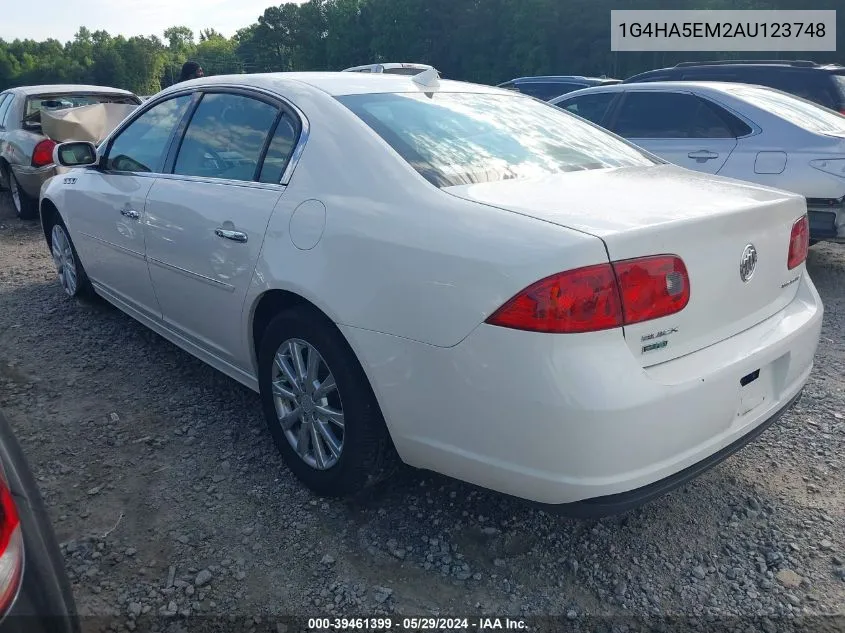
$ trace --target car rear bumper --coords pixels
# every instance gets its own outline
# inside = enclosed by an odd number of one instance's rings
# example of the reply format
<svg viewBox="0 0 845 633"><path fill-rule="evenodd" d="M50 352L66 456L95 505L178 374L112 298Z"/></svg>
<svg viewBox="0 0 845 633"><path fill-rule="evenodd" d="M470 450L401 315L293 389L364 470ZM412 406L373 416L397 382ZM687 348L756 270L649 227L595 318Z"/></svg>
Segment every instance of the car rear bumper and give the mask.
<svg viewBox="0 0 845 633"><path fill-rule="evenodd" d="M619 514L640 506L681 486L722 462L754 440L781 418L801 397L801 391L791 399L767 419L729 445L686 468L663 479L634 490L566 504L550 505L543 506L548 510L575 518L598 518Z"/></svg>
<svg viewBox="0 0 845 633"><path fill-rule="evenodd" d="M808 217L810 224L810 236L812 240L845 243L845 198L837 200L820 200L808 199Z"/></svg>
<svg viewBox="0 0 845 633"><path fill-rule="evenodd" d="M27 196L38 201L40 194L41 188L44 183L58 173L59 169L54 165L37 168L26 166L14 165L12 169L16 177L20 187Z"/></svg>
<svg viewBox="0 0 845 633"><path fill-rule="evenodd" d="M643 368L631 353L620 330L574 335L536 334L482 325L455 347L443 349L373 332L342 328L369 375L400 456L411 465L432 470L494 490L544 504L567 504L627 493L630 499L653 497L641 489L672 478L697 465L708 465L785 410L807 382L820 336L823 305L807 273L803 273L795 299L780 312L753 327L724 341L674 360ZM744 388L740 380L759 370L759 377ZM608 506L607 500L590 503Z"/></svg>

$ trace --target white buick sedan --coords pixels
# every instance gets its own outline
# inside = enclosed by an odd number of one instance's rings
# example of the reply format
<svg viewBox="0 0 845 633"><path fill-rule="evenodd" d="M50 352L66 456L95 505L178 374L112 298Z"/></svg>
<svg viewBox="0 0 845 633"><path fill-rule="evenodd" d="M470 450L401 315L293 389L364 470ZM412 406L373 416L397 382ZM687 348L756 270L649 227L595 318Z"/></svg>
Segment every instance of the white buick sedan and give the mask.
<svg viewBox="0 0 845 633"><path fill-rule="evenodd" d="M42 225L65 292L73 297L94 292L196 357L259 393L272 435L288 467L318 495L347 495L384 478L399 461L583 516L610 514L635 506L702 472L762 432L797 399L810 373L821 327L823 305L805 269L809 235L805 200L798 195L672 166L583 119L512 91L437 79L433 71L413 77L343 73L292 73L204 78L176 85L145 102L97 148L81 142L58 145L55 160L73 169L44 185L40 203Z"/></svg>

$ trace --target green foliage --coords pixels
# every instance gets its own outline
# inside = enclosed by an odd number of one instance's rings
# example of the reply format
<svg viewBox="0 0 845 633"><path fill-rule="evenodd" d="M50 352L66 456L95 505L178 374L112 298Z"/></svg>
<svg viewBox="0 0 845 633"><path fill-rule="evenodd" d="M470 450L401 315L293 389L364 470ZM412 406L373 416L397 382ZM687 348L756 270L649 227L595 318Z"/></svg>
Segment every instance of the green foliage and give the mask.
<svg viewBox="0 0 845 633"><path fill-rule="evenodd" d="M268 7L255 23L239 30L231 39L210 28L196 34L184 25L166 29L163 41L156 36L127 38L81 27L71 42L19 40L0 43L0 91L8 86L44 83L93 83L129 89L140 94L150 94L177 81L183 63L190 58L199 62L207 75L298 70L337 70L354 65L384 61L412 61L434 64L446 77L494 84L516 76L538 74L583 74L621 77L685 60L740 56L703 53L614 53L610 51L609 15L611 9L801 9L796 0L466 0L309 0ZM823 61L838 61L835 53L788 53L779 56ZM845 51L845 11L838 11L838 48ZM836 9L841 0L819 0L816 8ZM741 57L772 57L770 53Z"/></svg>

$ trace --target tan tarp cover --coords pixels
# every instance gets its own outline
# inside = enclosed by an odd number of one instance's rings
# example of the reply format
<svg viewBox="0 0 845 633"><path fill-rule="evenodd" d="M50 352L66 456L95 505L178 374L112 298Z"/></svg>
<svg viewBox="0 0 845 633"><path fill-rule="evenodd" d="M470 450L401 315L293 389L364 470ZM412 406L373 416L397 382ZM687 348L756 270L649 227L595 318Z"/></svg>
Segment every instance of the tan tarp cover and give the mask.
<svg viewBox="0 0 845 633"><path fill-rule="evenodd" d="M96 144L103 140L106 136L138 106L134 104L99 103L80 107L57 110L41 110L41 120L42 130L45 135L57 142L72 141L88 141Z"/></svg>

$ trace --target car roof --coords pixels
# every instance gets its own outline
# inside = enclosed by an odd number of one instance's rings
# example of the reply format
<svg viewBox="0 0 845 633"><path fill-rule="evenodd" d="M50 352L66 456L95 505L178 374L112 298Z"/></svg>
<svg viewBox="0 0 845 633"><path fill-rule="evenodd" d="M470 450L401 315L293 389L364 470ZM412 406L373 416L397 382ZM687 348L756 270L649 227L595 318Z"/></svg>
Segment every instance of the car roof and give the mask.
<svg viewBox="0 0 845 633"><path fill-rule="evenodd" d="M318 90L333 96L401 92L422 93L425 89L413 81L413 76L378 73L374 74L366 74L337 71L335 72L288 72L210 76L179 83L163 91L168 92L186 87L216 86L220 85L248 87L253 87L277 92L296 84ZM436 91L445 92L464 92L502 94L513 95L513 92L490 86L457 81L440 79Z"/></svg>
<svg viewBox="0 0 845 633"><path fill-rule="evenodd" d="M833 63L817 64L810 62L797 62L788 60L758 61L741 61L686 63L641 72L626 78L626 82L655 75L668 74L693 73L700 70L710 73L722 70L727 74L737 70L746 71L758 71L764 69L787 70L791 72L821 71L826 72L840 72L845 70L845 66Z"/></svg>
<svg viewBox="0 0 845 633"><path fill-rule="evenodd" d="M694 88L724 92L730 92L735 86L748 86L768 90L773 90L767 87L743 82L699 81L660 81L625 84L624 83L600 86L593 86L568 93L555 98L561 100L577 94L604 92L661 90L670 89L688 90Z"/></svg>
<svg viewBox="0 0 845 633"><path fill-rule="evenodd" d="M521 83L544 82L564 82L576 80L585 81L597 81L601 82L606 81L612 82L621 80L605 77L594 77L575 75L557 75L553 76L528 76L516 78L503 83Z"/></svg>
<svg viewBox="0 0 845 633"><path fill-rule="evenodd" d="M698 81L658 81L650 82L596 86L586 88L571 92L552 99L549 103L554 105L584 94L594 94L604 92L608 93L637 91L639 92L669 90L689 91L691 89L696 89L703 94L710 92L716 92L729 95L744 100L742 96L738 94L737 88L749 88L762 91L777 92L794 97L795 95L769 87L750 83L738 82Z"/></svg>
<svg viewBox="0 0 845 633"><path fill-rule="evenodd" d="M128 96L136 96L131 91L110 87L93 85L71 84L50 84L46 85L39 85L18 87L10 89L24 95L29 96L45 94L72 93L99 94L124 94Z"/></svg>

